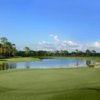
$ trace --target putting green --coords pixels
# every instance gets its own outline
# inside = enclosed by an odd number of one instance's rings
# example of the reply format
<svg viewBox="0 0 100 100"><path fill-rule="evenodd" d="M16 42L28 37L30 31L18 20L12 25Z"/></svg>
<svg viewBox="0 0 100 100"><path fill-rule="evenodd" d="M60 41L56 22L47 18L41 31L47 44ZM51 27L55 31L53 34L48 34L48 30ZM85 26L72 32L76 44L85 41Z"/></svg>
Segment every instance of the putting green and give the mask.
<svg viewBox="0 0 100 100"><path fill-rule="evenodd" d="M0 71L0 100L100 100L100 69L94 68L83 68L73 69L73 68L71 69L32 69L20 69L4 71Z"/></svg>

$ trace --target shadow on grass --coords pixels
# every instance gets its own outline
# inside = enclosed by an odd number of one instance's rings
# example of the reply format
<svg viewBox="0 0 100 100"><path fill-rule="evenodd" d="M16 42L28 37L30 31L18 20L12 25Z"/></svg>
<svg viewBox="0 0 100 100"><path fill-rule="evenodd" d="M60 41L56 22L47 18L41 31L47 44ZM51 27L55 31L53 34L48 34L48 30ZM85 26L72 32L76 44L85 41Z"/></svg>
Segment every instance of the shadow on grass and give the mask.
<svg viewBox="0 0 100 100"><path fill-rule="evenodd" d="M94 88L90 87L92 88L83 88L83 90L88 90L100 92L100 88L96 88L92 87Z"/></svg>
<svg viewBox="0 0 100 100"><path fill-rule="evenodd" d="M0 93L2 93L10 91L16 90L16 89L4 87L2 86L0 86Z"/></svg>
<svg viewBox="0 0 100 100"><path fill-rule="evenodd" d="M100 88L98 87L90 87L88 88L83 88L77 89L73 89L66 91L62 91L56 94L52 97L53 98L49 100L100 100Z"/></svg>

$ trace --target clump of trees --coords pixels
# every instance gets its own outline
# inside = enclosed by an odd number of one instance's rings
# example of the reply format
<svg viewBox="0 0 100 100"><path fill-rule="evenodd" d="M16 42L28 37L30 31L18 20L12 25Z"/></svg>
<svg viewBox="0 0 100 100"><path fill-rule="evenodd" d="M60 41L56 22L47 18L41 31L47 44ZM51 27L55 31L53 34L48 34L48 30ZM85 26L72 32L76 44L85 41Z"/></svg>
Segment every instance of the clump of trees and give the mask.
<svg viewBox="0 0 100 100"><path fill-rule="evenodd" d="M16 56L17 52L17 50L15 44L14 44L9 41L8 40L6 37L1 37L0 40L0 58L7 58Z"/></svg>
<svg viewBox="0 0 100 100"><path fill-rule="evenodd" d="M29 48L30 47L26 47L25 46L24 51L19 51L17 52L17 56L30 57L28 56L35 57L49 57L47 56L51 57L49 56L53 57L51 56L65 57L82 57L95 56L93 57L98 56L100 56L100 53L98 53L94 50L89 51L91 50L87 50L84 52L77 50L70 52L66 51L68 50L63 50L49 51L42 51L44 50L34 51Z"/></svg>

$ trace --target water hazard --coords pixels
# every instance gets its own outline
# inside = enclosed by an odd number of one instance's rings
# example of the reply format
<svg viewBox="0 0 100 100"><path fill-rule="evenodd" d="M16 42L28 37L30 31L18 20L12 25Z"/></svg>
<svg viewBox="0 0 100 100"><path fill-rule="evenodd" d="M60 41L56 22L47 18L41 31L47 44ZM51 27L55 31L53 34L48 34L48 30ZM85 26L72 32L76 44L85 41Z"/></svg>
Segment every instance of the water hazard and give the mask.
<svg viewBox="0 0 100 100"><path fill-rule="evenodd" d="M95 62L93 61L88 60L74 59L64 59L60 58L58 59L44 59L38 62L24 62L10 63L4 63L0 64L0 70L16 69L25 68L68 68L83 67L88 67L89 64L95 64Z"/></svg>

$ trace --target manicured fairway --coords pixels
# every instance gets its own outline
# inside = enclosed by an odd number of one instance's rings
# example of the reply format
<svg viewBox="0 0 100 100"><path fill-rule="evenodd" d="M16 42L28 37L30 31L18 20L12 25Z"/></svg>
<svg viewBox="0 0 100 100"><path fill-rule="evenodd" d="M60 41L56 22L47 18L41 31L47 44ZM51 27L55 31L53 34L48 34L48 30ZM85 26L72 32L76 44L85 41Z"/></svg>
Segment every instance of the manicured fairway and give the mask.
<svg viewBox="0 0 100 100"><path fill-rule="evenodd" d="M80 68L78 69L34 69L14 70L4 71L0 71L0 100L100 100L100 69L84 68Z"/></svg>

